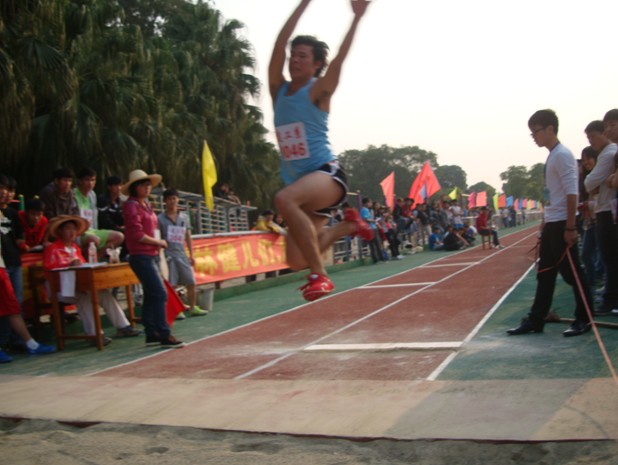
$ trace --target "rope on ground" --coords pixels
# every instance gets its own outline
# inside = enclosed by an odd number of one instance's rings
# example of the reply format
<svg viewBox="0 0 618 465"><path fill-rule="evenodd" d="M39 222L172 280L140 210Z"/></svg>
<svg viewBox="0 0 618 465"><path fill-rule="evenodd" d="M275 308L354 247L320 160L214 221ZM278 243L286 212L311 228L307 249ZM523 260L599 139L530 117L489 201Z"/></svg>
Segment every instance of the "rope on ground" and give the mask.
<svg viewBox="0 0 618 465"><path fill-rule="evenodd" d="M596 338L604 358L607 364L613 379L618 387L618 376L603 342L593 317L593 315L585 295L582 284L580 280L573 260L569 249L567 246L566 253L568 258L581 296L584 302L585 308L589 318L591 326Z"/></svg>

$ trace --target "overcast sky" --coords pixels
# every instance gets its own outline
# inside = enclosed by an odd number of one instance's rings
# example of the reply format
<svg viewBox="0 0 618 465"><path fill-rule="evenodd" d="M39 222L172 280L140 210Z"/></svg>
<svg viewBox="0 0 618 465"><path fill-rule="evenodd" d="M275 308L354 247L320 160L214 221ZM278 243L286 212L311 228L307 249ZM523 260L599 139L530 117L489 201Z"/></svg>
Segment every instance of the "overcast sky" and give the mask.
<svg viewBox="0 0 618 465"><path fill-rule="evenodd" d="M330 136L335 153L385 144L395 147L416 145L437 154L439 165L460 165L468 175L468 185L484 181L500 190L502 183L498 175L512 165L530 166L545 161L547 152L533 143L527 127L527 119L536 109L553 108L560 118L559 138L578 156L587 143L583 130L590 121L602 118L607 109L618 108L618 0L526 0L508 3L485 0L457 1L374 0L362 21L331 105ZM210 0L226 19L238 19L246 25L242 33L253 45L257 63L255 72L264 86L258 103L265 113L265 123L274 142L271 103L267 88L267 68L275 38L284 22L299 2L295 0ZM312 34L327 42L334 56L352 18L349 0L312 0L294 34Z"/></svg>

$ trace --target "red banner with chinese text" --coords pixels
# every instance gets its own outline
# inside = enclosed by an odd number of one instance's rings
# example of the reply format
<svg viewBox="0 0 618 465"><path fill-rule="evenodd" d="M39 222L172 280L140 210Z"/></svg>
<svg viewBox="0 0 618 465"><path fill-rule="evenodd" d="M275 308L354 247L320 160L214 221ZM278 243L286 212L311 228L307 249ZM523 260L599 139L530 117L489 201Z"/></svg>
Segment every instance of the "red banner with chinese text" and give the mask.
<svg viewBox="0 0 618 465"><path fill-rule="evenodd" d="M238 235L231 236L193 239L193 247L195 262L194 268L197 285L221 281L271 271L283 269L289 267L285 261L285 236L273 233Z"/></svg>

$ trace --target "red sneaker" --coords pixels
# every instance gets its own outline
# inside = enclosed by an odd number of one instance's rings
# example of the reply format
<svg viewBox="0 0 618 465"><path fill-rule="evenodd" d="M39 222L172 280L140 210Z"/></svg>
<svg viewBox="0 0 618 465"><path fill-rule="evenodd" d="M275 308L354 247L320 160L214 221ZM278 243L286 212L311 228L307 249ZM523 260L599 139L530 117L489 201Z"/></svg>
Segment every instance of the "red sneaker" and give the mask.
<svg viewBox="0 0 618 465"><path fill-rule="evenodd" d="M334 285L328 277L313 273L313 274L308 275L308 282L298 289L303 291L303 297L310 302L318 299L328 294L334 290Z"/></svg>
<svg viewBox="0 0 618 465"><path fill-rule="evenodd" d="M374 232L370 225L361 218L357 210L353 208L345 208L344 211L344 221L352 222L356 223L356 231L354 236L359 235L364 241L371 241L374 236Z"/></svg>

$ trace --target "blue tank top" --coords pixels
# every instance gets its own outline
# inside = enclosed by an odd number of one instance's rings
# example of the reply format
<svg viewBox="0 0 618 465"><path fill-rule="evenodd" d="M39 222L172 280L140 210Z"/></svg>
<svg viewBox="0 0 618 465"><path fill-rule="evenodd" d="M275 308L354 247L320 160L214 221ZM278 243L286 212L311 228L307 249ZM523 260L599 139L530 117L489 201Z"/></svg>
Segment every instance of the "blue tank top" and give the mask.
<svg viewBox="0 0 618 465"><path fill-rule="evenodd" d="M278 92L274 108L274 120L281 159L281 177L286 184L290 184L306 174L315 171L324 164L337 159L332 151L328 138L328 113L321 110L310 100L309 90L316 80L315 78L292 95L285 95L289 87L289 82L284 83Z"/></svg>

